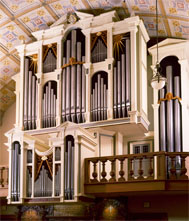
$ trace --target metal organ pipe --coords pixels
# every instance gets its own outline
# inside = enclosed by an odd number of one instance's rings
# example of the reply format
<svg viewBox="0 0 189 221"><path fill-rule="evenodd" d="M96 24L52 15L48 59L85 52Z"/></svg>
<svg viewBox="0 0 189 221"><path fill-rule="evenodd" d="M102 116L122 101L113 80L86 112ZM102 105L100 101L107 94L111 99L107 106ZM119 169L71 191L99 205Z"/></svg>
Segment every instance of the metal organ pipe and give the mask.
<svg viewBox="0 0 189 221"><path fill-rule="evenodd" d="M63 122L66 121L66 68L63 69L62 78L62 120ZM63 61L63 65L67 64L66 63L66 59L64 56Z"/></svg>
<svg viewBox="0 0 189 221"><path fill-rule="evenodd" d="M32 111L32 93L31 95L32 91L32 71L29 71L29 88L28 95L29 93L28 98L28 124L29 130L32 129L31 117Z"/></svg>
<svg viewBox="0 0 189 221"><path fill-rule="evenodd" d="M125 98L126 92L125 94L126 90L125 86L126 81L125 78L126 80L125 75L126 77L125 72L125 54L122 54L121 57L121 75L122 73L121 78L121 82L122 86L121 84L122 92L121 96L122 98L122 105L121 103L122 109L122 116L125 117L126 115L126 109L125 111L126 105L126 100L125 102L126 98L125 100L126 96Z"/></svg>
<svg viewBox="0 0 189 221"><path fill-rule="evenodd" d="M177 98L175 101L174 99L174 128L175 144L175 152L180 152L182 151L181 144L181 112L180 108L181 110L180 104ZM174 79L174 96L180 97L180 78L179 76L175 76Z"/></svg>
<svg viewBox="0 0 189 221"><path fill-rule="evenodd" d="M66 81L67 79L66 86L66 120L67 120L71 121L70 114L70 96L71 92L70 88L71 90L70 79L70 66L69 66L67 67L66 68ZM67 40L66 45L66 58L67 64L69 63L70 53L70 40Z"/></svg>
<svg viewBox="0 0 189 221"><path fill-rule="evenodd" d="M166 151L166 134L165 115L166 111L165 113L165 101L162 101L160 105L160 147L161 151ZM160 92L160 99L165 97L165 89L161 89Z"/></svg>
<svg viewBox="0 0 189 221"><path fill-rule="evenodd" d="M172 100L171 100L167 102L167 147L169 152L173 152L174 150L174 141L173 124L173 104ZM173 93L173 89L172 74L172 66L167 66L166 69L167 85L167 92Z"/></svg>
<svg viewBox="0 0 189 221"><path fill-rule="evenodd" d="M27 130L28 128L28 76L29 72L28 74L29 68L29 59L27 58L25 58L25 63L24 78L24 129Z"/></svg>
<svg viewBox="0 0 189 221"><path fill-rule="evenodd" d="M86 84L85 69L83 64L82 67L82 98L81 102L82 110L81 109L82 115L82 122L85 122L85 118L84 113L85 115L86 100ZM85 56L82 56L82 62L85 62Z"/></svg>
<svg viewBox="0 0 189 221"><path fill-rule="evenodd" d="M71 65L71 116L72 122L75 122L76 115L75 117L76 102L75 98L76 98L76 69L75 65ZM71 57L76 58L76 30L72 30L71 35Z"/></svg>

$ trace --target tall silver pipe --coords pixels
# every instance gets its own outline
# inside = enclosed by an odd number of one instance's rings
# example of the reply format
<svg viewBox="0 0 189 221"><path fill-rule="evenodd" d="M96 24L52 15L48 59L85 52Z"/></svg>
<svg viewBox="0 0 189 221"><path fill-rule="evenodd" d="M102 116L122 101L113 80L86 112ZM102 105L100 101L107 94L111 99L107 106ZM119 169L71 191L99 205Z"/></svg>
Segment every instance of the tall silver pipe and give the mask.
<svg viewBox="0 0 189 221"><path fill-rule="evenodd" d="M66 68L64 68L62 74L62 121L63 123L66 119L65 120L66 110ZM66 59L67 58L63 57L63 65L67 64L66 63Z"/></svg>
<svg viewBox="0 0 189 221"><path fill-rule="evenodd" d="M31 121L32 113L32 71L29 71L29 84L28 99L28 119L29 131L32 127L32 123Z"/></svg>
<svg viewBox="0 0 189 221"><path fill-rule="evenodd" d="M72 146L71 149L71 199L75 198L74 197L74 146Z"/></svg>
<svg viewBox="0 0 189 221"><path fill-rule="evenodd" d="M114 118L117 118L117 69L118 68L114 67Z"/></svg>
<svg viewBox="0 0 189 221"><path fill-rule="evenodd" d="M46 93L44 93L44 100L43 98L44 102L44 106L42 107L44 107L43 112L43 126L45 129L46 125Z"/></svg>
<svg viewBox="0 0 189 221"><path fill-rule="evenodd" d="M160 147L161 151L166 151L166 124L165 113L166 115L165 108L165 101L162 101L160 105ZM161 89L160 92L160 99L165 97L165 89Z"/></svg>
<svg viewBox="0 0 189 221"><path fill-rule="evenodd" d="M68 178L67 176L67 181L68 195L68 196L70 200L71 188L71 141L68 141L68 161L67 172Z"/></svg>
<svg viewBox="0 0 189 221"><path fill-rule="evenodd" d="M93 117L92 120L95 121L96 121L95 108L95 89L93 89L93 98L92 96L93 100L92 102L93 104L93 111L92 109L93 113L92 112L93 116L92 114Z"/></svg>
<svg viewBox="0 0 189 221"><path fill-rule="evenodd" d="M51 119L50 117L51 123L51 127L54 126L54 91L52 88L50 92L51 108Z"/></svg>
<svg viewBox="0 0 189 221"><path fill-rule="evenodd" d="M35 101L36 95L35 97L36 90L35 92L36 87L35 82L36 84L36 77L34 76L32 76L32 129L35 129L35 111L36 99Z"/></svg>
<svg viewBox="0 0 189 221"><path fill-rule="evenodd" d="M130 110L130 92L131 88L130 90L131 84L131 77L130 62L130 39L126 39L126 43L125 41L126 47L126 99L127 111Z"/></svg>
<svg viewBox="0 0 189 221"><path fill-rule="evenodd" d="M97 109L98 113L98 120L100 120L101 112L100 114L101 106L100 107L101 103L100 98L101 98L100 94L100 90L101 86L100 88L101 83L100 85L101 76L102 75L98 74L98 81L97 85L98 89L98 111Z"/></svg>
<svg viewBox="0 0 189 221"><path fill-rule="evenodd" d="M14 178L15 181L15 201L18 201L18 143L15 143L15 175L14 173L15 179Z"/></svg>
<svg viewBox="0 0 189 221"><path fill-rule="evenodd" d="M24 78L25 78L24 81L24 129L27 130L28 128L28 76L29 72L28 74L29 66L29 59L27 58L25 58L25 63Z"/></svg>
<svg viewBox="0 0 189 221"><path fill-rule="evenodd" d="M85 69L83 64L82 66L82 98L81 102L82 110L82 122L85 122L85 116L84 116L86 108L86 84ZM82 56L82 62L85 62L85 56Z"/></svg>
<svg viewBox="0 0 189 221"><path fill-rule="evenodd" d="M76 105L76 67L77 66L73 65L71 67L71 118L72 122L75 122L75 119L76 115L75 117ZM72 30L71 35L71 56L75 58L76 58L76 30Z"/></svg>
<svg viewBox="0 0 189 221"><path fill-rule="evenodd" d="M81 86L81 65L79 64L77 64L77 122L80 123L81 113L81 104L83 97L81 95L81 89L82 91ZM77 61L81 61L81 42L77 42Z"/></svg>
<svg viewBox="0 0 189 221"><path fill-rule="evenodd" d="M17 155L18 161L18 168L17 175L18 173L17 178L18 182L17 183L17 197L19 201L20 195L20 171L21 173L20 168L20 145L18 145L18 157Z"/></svg>
<svg viewBox="0 0 189 221"><path fill-rule="evenodd" d="M107 118L107 96L108 92L107 91L105 83L104 86L104 110L105 108L104 115L104 120L108 119Z"/></svg>
<svg viewBox="0 0 189 221"><path fill-rule="evenodd" d="M52 87L51 82L50 80L48 83L48 127L52 126L51 125L51 85Z"/></svg>
<svg viewBox="0 0 189 221"><path fill-rule="evenodd" d="M95 82L95 118L97 122L98 118L98 113L97 110L98 112L97 106L98 108L98 89L97 82Z"/></svg>
<svg viewBox="0 0 189 221"><path fill-rule="evenodd" d="M180 152L182 151L181 144L181 112L180 108L181 110L180 104L177 98L175 101L174 99L174 128L175 144L175 150L176 152ZM174 79L174 96L176 96L180 97L180 78L179 76L175 76Z"/></svg>
<svg viewBox="0 0 189 221"><path fill-rule="evenodd" d="M11 175L11 197L13 200L14 196L14 184L15 186L14 178L14 174L15 170L14 172L15 158L15 146L16 145L12 144L11 154L12 160Z"/></svg>
<svg viewBox="0 0 189 221"><path fill-rule="evenodd" d="M66 88L66 120L70 120L69 121L71 120L70 115L71 97L70 99L71 89L71 84L70 77L71 79L70 72L70 66L66 67L66 81L67 79ZM66 59L67 63L69 63L70 53L70 40L67 40L67 45L65 46L67 46L66 50L67 48L66 53Z"/></svg>
<svg viewBox="0 0 189 221"><path fill-rule="evenodd" d="M67 186L68 182L68 152L65 151L65 158L64 171L65 175L64 173L64 186L65 184L64 188L65 198L66 200L67 198L68 191L67 193L68 189L68 184Z"/></svg>
<svg viewBox="0 0 189 221"><path fill-rule="evenodd" d="M172 99L171 101L167 101L167 144L168 152L173 152L174 150L174 140L173 123L173 104ZM167 92L173 93L172 71L172 66L167 66L166 69L167 85Z"/></svg>
<svg viewBox="0 0 189 221"><path fill-rule="evenodd" d="M118 116L120 119L121 115L121 64L119 60L117 63L117 69L118 73L117 71L118 77Z"/></svg>
<svg viewBox="0 0 189 221"><path fill-rule="evenodd" d="M122 103L121 101L122 105L121 103L122 109L122 117L126 117L126 110L125 110L126 96L125 98L126 94L125 92L126 92L125 88L126 90L125 86L126 80L124 79L126 79L125 75L126 77L125 72L125 54L122 54L121 57L121 76L122 74L121 78L122 78L121 84L122 82L121 88L122 94L121 98L122 96Z"/></svg>
<svg viewBox="0 0 189 221"><path fill-rule="evenodd" d="M105 79L101 78L100 87L100 100L101 104L100 102L101 110L101 120L104 120L104 80Z"/></svg>

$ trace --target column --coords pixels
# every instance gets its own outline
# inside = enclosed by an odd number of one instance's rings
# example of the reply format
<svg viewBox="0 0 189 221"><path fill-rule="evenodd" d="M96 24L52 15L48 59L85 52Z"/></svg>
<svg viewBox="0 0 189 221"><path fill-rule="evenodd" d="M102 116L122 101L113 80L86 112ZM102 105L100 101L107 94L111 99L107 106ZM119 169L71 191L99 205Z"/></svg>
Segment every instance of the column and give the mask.
<svg viewBox="0 0 189 221"><path fill-rule="evenodd" d="M20 58L20 89L19 87L20 95L20 102L19 115L20 113L19 118L19 127L22 131L23 129L23 113L24 105L23 107L24 101L24 55L25 57L24 52L22 52L19 54Z"/></svg>
<svg viewBox="0 0 189 221"><path fill-rule="evenodd" d="M113 53L113 37L112 28L114 23L112 23L108 25L107 30L107 57L106 61L108 64L108 88L107 105L107 118L108 120L112 120L113 118L113 64L114 60Z"/></svg>
<svg viewBox="0 0 189 221"><path fill-rule="evenodd" d="M25 157L25 151L23 137L20 140L21 149L20 164L20 202L23 203L24 201L26 186L26 173L25 175L26 170Z"/></svg>
<svg viewBox="0 0 189 221"><path fill-rule="evenodd" d="M131 62L131 112L133 111L137 111L137 62L136 58L137 54L136 55L137 49L137 43L136 34L138 30L136 26L135 29L130 32L130 44ZM135 120L137 120L136 118Z"/></svg>
<svg viewBox="0 0 189 221"><path fill-rule="evenodd" d="M182 98L181 102L182 120L182 143L183 151L189 151L189 135L188 137L189 126L188 121L189 123L189 116L188 112L189 100L188 96L189 92L188 86L189 84L189 67L187 59L181 59L177 62L179 62L181 66L181 100Z"/></svg>
<svg viewBox="0 0 189 221"><path fill-rule="evenodd" d="M90 49L91 41L91 29L85 29L87 30L82 30L82 32L85 36L85 62L84 66L86 70L86 111L85 115L86 123L89 122L90 122L90 101L91 85L91 47Z"/></svg>
<svg viewBox="0 0 189 221"><path fill-rule="evenodd" d="M38 85L38 97L37 114L37 129L43 128L42 127L42 88L43 84L42 79L42 70L43 72L42 67L43 69L42 64L43 64L42 47L42 43L43 43L41 40L41 44L39 49L38 50L38 71L37 75L38 83L37 81Z"/></svg>
<svg viewBox="0 0 189 221"><path fill-rule="evenodd" d="M78 157L79 151L78 153L79 149L79 145L78 136L77 133L74 137L75 146L74 149L74 163L75 161L74 168L74 200L77 201L78 199L78 179L79 165L79 161Z"/></svg>

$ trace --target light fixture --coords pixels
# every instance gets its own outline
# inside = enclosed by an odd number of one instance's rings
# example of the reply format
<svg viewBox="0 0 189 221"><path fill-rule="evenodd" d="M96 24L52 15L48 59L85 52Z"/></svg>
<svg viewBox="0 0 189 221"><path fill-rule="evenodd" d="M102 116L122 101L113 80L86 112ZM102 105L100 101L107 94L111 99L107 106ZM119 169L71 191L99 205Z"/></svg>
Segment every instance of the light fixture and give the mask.
<svg viewBox="0 0 189 221"><path fill-rule="evenodd" d="M157 58L156 65L154 69L155 74L154 75L151 81L151 86L155 89L159 90L163 88L164 87L167 80L166 78L161 75L161 68L159 63L158 52L158 21L159 23L158 18L158 13L157 6L158 8L157 1L159 0L156 0L156 37L157 45L156 43L157 51Z"/></svg>

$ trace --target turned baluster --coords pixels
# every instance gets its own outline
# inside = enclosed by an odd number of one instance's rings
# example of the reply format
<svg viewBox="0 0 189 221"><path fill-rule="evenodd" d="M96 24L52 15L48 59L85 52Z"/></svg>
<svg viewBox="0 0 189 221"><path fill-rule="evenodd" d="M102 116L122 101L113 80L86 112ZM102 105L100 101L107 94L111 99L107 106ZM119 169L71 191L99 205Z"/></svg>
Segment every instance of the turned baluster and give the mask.
<svg viewBox="0 0 189 221"><path fill-rule="evenodd" d="M4 183L3 174L4 167L3 167L1 168L0 169L0 187L4 187Z"/></svg>
<svg viewBox="0 0 189 221"><path fill-rule="evenodd" d="M171 160L171 166L170 171L171 175L170 173L170 179L172 180L176 179L176 170L175 163L176 157L174 156L169 156Z"/></svg>
<svg viewBox="0 0 189 221"><path fill-rule="evenodd" d="M123 177L125 173L123 169L123 160L124 162L125 158L119 158L120 164L120 169L119 174L120 176L118 180L120 182L124 182L125 180L125 178Z"/></svg>
<svg viewBox="0 0 189 221"><path fill-rule="evenodd" d="M111 179L110 177L109 182L116 182L115 175L115 159L110 159L111 165L111 169L110 173Z"/></svg>
<svg viewBox="0 0 189 221"><path fill-rule="evenodd" d="M100 181L97 180L97 178L98 174L96 169L97 165L96 165L98 161L99 160L91 160L91 161L93 164L93 171L92 175L93 179L91 179L91 182L95 183Z"/></svg>
<svg viewBox="0 0 189 221"><path fill-rule="evenodd" d="M102 178L100 181L101 182L107 182L107 179L105 178L107 174L105 170L105 164L107 160L105 159L103 159L101 160L102 164L102 170L101 174Z"/></svg>
<svg viewBox="0 0 189 221"><path fill-rule="evenodd" d="M139 164L138 175L139 175L137 179L140 180L144 179L143 175L143 171L142 166L143 157L140 157L139 160Z"/></svg>
<svg viewBox="0 0 189 221"><path fill-rule="evenodd" d="M153 156L150 156L149 159L149 165L148 174L148 178L146 179L154 179L153 172L154 174L153 165Z"/></svg>
<svg viewBox="0 0 189 221"><path fill-rule="evenodd" d="M185 157L186 159L187 155L181 155L181 166L180 179L187 180L188 178L188 176L186 174L187 170L185 166Z"/></svg>
<svg viewBox="0 0 189 221"><path fill-rule="evenodd" d="M9 168L7 166L6 171L7 169L7 177L6 182L6 186L8 186L8 182L9 174Z"/></svg>
<svg viewBox="0 0 189 221"><path fill-rule="evenodd" d="M135 159L131 158L130 157L129 163L130 161L129 169L130 167L129 172L129 180L133 180L134 179L133 174L134 174L133 165L133 160Z"/></svg>

